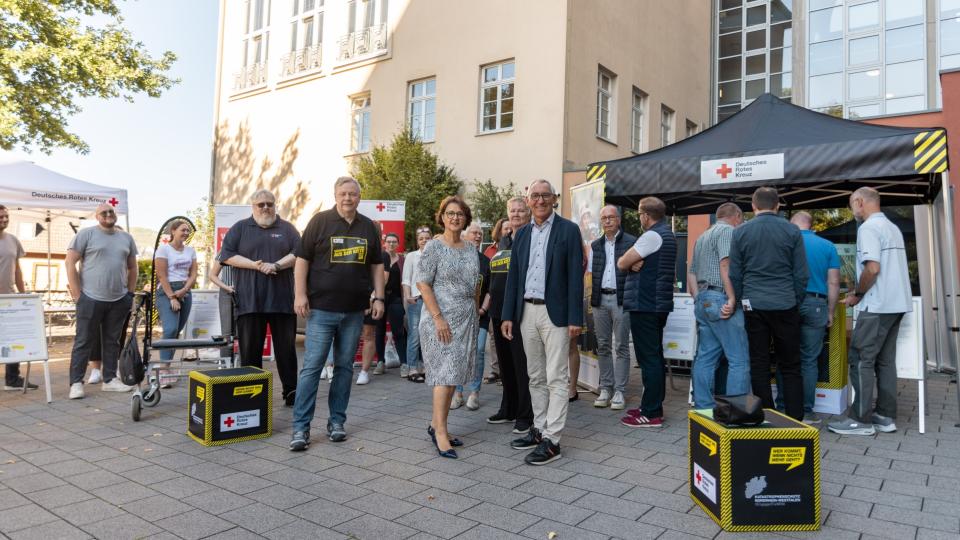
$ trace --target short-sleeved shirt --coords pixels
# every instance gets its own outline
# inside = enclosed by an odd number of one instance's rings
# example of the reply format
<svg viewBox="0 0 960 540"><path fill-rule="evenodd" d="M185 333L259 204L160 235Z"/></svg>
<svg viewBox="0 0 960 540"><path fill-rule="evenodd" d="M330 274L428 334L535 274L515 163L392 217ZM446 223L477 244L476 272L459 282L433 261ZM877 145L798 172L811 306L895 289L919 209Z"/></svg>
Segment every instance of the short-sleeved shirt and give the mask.
<svg viewBox="0 0 960 540"><path fill-rule="evenodd" d="M498 250L490 260L489 266L490 272L490 283L489 292L491 296L491 302L489 306L489 312L492 318L497 320L501 319L503 305L509 268L511 260L511 255L512 237L509 235L502 237L498 245Z"/></svg>
<svg viewBox="0 0 960 540"><path fill-rule="evenodd" d="M133 237L126 232L115 228L110 233L97 226L79 230L67 249L79 252L81 263L80 276L82 293L88 297L98 301L113 302L122 299L128 292L128 269L127 262L130 255L136 256L137 250Z"/></svg>
<svg viewBox="0 0 960 540"><path fill-rule="evenodd" d="M411 298L419 298L421 294L416 284L418 280L418 268L421 252L418 250L409 253L405 256L405 260L402 274L401 285L409 286Z"/></svg>
<svg viewBox="0 0 960 540"><path fill-rule="evenodd" d="M638 238L633 247L634 250L643 258L645 258L659 250L662 246L663 241L660 235L653 231L647 230Z"/></svg>
<svg viewBox="0 0 960 540"><path fill-rule="evenodd" d="M486 256L483 252L478 251L479 261L479 302L481 307L485 297L488 293L490 288L490 258ZM490 316L489 309L479 320L480 328L485 328L489 326Z"/></svg>
<svg viewBox="0 0 960 540"><path fill-rule="evenodd" d="M227 261L237 254L253 261L276 262L294 252L300 240L300 234L293 225L278 217L270 227L260 227L251 216L234 224L224 238L220 256L221 261ZM233 274L238 316L253 313L293 313L294 279L293 268L286 268L270 276L257 270L233 267Z"/></svg>
<svg viewBox="0 0 960 540"><path fill-rule="evenodd" d="M13 235L9 233L3 233L0 237L0 294L8 294L16 292L15 287L15 274L18 262L17 259L25 256L24 250L18 239Z"/></svg>
<svg viewBox="0 0 960 540"><path fill-rule="evenodd" d="M351 223L341 217L335 207L317 214L310 220L296 254L310 263L308 277L308 295L311 308L343 313L367 310L373 283L370 270L371 266L383 263L379 228L368 218L358 213Z"/></svg>
<svg viewBox="0 0 960 540"><path fill-rule="evenodd" d="M864 265L871 261L880 263L880 271L875 282L855 307L858 312L867 311L873 313L904 313L912 311L912 293L909 277L904 239L900 230L881 212L876 212L868 217L858 229L857 238L857 275L858 283Z"/></svg>
<svg viewBox="0 0 960 540"><path fill-rule="evenodd" d="M811 230L801 230L804 244L809 272L809 277L806 288L807 292L828 295L827 276L829 269L840 269L840 260L835 245L831 242L818 236Z"/></svg>
<svg viewBox="0 0 960 540"><path fill-rule="evenodd" d="M723 284L720 269L720 262L729 256L734 227L723 221L719 220L697 239L695 246L693 258L689 271L696 276L698 284L704 283L708 286L722 288Z"/></svg>
<svg viewBox="0 0 960 540"><path fill-rule="evenodd" d="M167 278L169 282L181 282L185 281L189 278L190 270L196 258L196 253L193 247L183 245L183 249L179 251L168 244L162 244L157 250L155 254L156 259L162 258L167 260Z"/></svg>

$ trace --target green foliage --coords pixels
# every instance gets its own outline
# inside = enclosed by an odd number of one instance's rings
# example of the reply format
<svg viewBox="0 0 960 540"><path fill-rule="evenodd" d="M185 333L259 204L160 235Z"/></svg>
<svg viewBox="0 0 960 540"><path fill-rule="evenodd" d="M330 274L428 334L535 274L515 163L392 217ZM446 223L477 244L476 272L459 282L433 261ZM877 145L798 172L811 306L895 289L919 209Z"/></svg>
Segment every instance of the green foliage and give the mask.
<svg viewBox="0 0 960 540"><path fill-rule="evenodd" d="M205 196L201 205L187 213L187 217L194 223L196 229L189 241L190 245L196 250L198 254L205 254L205 260L211 260L214 254L216 237L215 216L214 206L208 203Z"/></svg>
<svg viewBox="0 0 960 540"><path fill-rule="evenodd" d="M828 209L806 210L813 217L813 230L819 232L842 224L853 220L852 212L847 208L840 208L836 209Z"/></svg>
<svg viewBox="0 0 960 540"><path fill-rule="evenodd" d="M362 195L363 199L402 200L406 202L405 246L415 246L415 229L421 225L429 225L436 231L435 214L440 203L444 197L461 193L464 185L452 167L445 165L408 130L403 130L395 136L389 146L378 146L355 163L353 175L362 184Z"/></svg>
<svg viewBox="0 0 960 540"><path fill-rule="evenodd" d="M83 98L121 98L132 102L134 94L143 93L156 98L179 81L167 75L176 57L171 51L164 52L159 58L151 57L142 43L136 42L130 32L124 28L115 0L0 0L0 135L0 149L9 150L20 147L28 151L35 147L46 153L57 147L66 147L85 154L90 148L77 135L68 131L68 118L81 110L76 100ZM80 17L110 20L100 27L82 26Z"/></svg>
<svg viewBox="0 0 960 540"><path fill-rule="evenodd" d="M152 259L140 259L137 261L138 267L137 290L144 290L144 288L149 286L151 281L152 263Z"/></svg>
<svg viewBox="0 0 960 540"><path fill-rule="evenodd" d="M475 184L475 189L469 197L473 218L482 222L491 229L497 220L506 216L506 205L508 200L520 194L519 187L512 181L506 186L498 187L489 179Z"/></svg>

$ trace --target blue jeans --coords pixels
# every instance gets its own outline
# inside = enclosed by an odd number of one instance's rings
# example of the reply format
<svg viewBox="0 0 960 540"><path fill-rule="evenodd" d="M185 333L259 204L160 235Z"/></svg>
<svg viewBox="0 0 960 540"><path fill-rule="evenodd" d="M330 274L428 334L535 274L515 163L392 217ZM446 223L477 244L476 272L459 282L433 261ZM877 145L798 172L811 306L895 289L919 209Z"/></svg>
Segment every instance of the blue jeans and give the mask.
<svg viewBox="0 0 960 540"><path fill-rule="evenodd" d="M163 331L161 336L165 339L173 339L177 337L186 325L191 308L192 302L192 296L189 291L180 301L181 307L177 313L173 311L171 305L170 300L163 291L162 288L158 288L156 296L156 305ZM173 359L174 350L163 350L159 351L160 361L169 361ZM181 289L185 284L185 282L170 282L171 289L175 291Z"/></svg>
<svg viewBox="0 0 960 540"><path fill-rule="evenodd" d="M405 304L407 311L406 313L407 325L406 357L407 365L410 369L416 369L420 358L420 342L419 325L421 312L423 303L422 298L418 297L415 304Z"/></svg>
<svg viewBox="0 0 960 540"><path fill-rule="evenodd" d="M343 424L346 420L346 410L349 400L352 382L353 362L363 323L363 311L343 313L311 309L307 322L304 361L299 376L293 414L293 431L308 431L315 412L316 399L321 371L324 367L330 348L334 347L334 376L328 397L329 422Z"/></svg>
<svg viewBox="0 0 960 540"><path fill-rule="evenodd" d="M822 351L828 320L828 304L826 299L807 296L801 304L799 310L801 322L800 333L800 344L801 372L803 383L803 404L805 413L810 413L814 410L816 395L816 387L819 377L819 359ZM775 404L778 409L783 410L782 376L779 369L775 372L778 393Z"/></svg>
<svg viewBox="0 0 960 540"><path fill-rule="evenodd" d="M480 326L477 342L477 352L474 372L471 379L466 386L468 393L478 393L481 387L484 370L485 354L485 346L488 333L488 329ZM456 388L456 393L462 393L465 387L459 384Z"/></svg>
<svg viewBox="0 0 960 540"><path fill-rule="evenodd" d="M729 319L721 319L720 311L727 299L726 294L708 289L699 292L695 300L695 316L698 323L698 346L692 372L695 405L696 409L713 408L715 374L721 354L727 356L728 368L726 383L726 394L731 395L747 394L751 389L748 338L745 330L743 310L737 309Z"/></svg>

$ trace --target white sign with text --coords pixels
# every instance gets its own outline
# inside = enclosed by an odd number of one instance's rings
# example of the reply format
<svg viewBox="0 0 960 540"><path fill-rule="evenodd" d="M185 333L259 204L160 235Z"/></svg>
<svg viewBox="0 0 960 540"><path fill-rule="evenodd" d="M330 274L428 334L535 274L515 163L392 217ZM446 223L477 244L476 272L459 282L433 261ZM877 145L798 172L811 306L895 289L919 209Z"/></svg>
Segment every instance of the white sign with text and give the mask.
<svg viewBox="0 0 960 540"><path fill-rule="evenodd" d="M735 157L701 161L701 185L711 185L780 179L784 178L784 153L775 154Z"/></svg>

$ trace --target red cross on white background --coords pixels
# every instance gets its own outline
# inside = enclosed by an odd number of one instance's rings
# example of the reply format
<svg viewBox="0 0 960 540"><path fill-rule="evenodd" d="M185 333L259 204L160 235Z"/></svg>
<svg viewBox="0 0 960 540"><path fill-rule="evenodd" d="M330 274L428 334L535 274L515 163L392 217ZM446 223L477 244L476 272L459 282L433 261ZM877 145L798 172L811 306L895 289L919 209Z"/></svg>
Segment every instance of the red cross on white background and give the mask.
<svg viewBox="0 0 960 540"><path fill-rule="evenodd" d="M228 428L231 428L232 426L235 422L233 418L232 417L228 417L224 422Z"/></svg>
<svg viewBox="0 0 960 540"><path fill-rule="evenodd" d="M113 197L106 202L115 208L119 203L119 201L114 197Z"/></svg>
<svg viewBox="0 0 960 540"><path fill-rule="evenodd" d="M720 175L722 179L726 179L728 174L732 172L734 170L728 167L727 167L726 163L722 163L721 167L717 169L716 168L716 173Z"/></svg>
<svg viewBox="0 0 960 540"><path fill-rule="evenodd" d="M376 206L377 210L381 212L385 209L385 205L381 202Z"/></svg>
<svg viewBox="0 0 960 540"><path fill-rule="evenodd" d="M702 481L702 476L700 472L701 471L697 471L695 477L697 485L698 483L699 485Z"/></svg>

